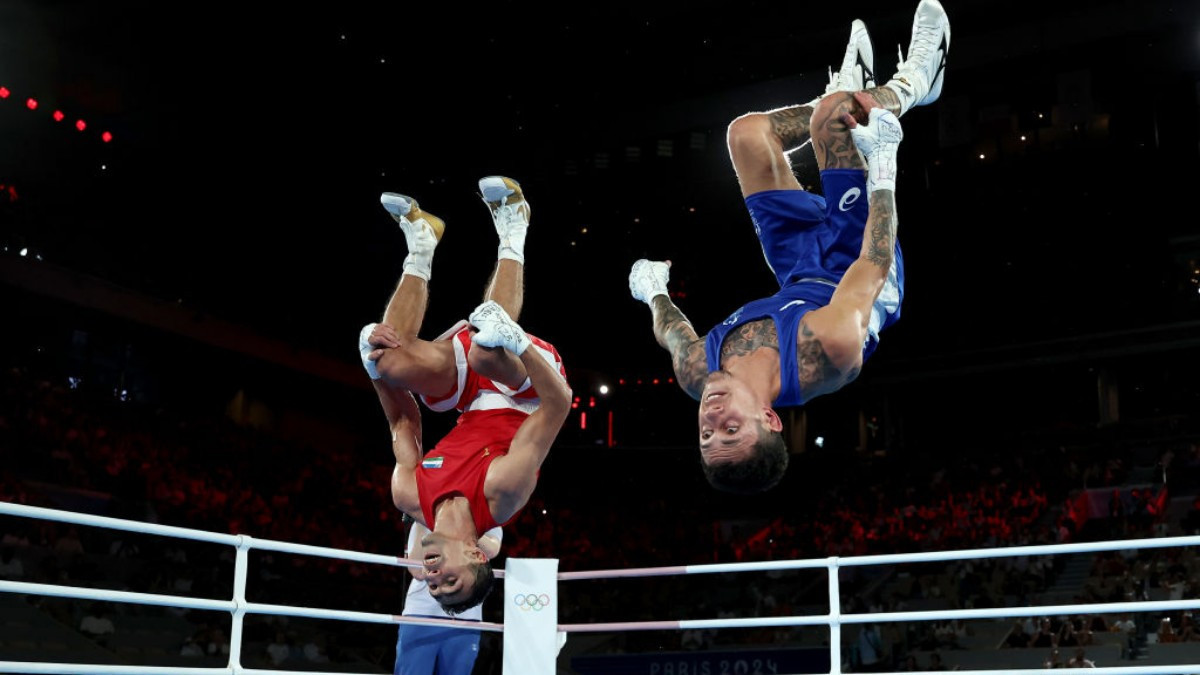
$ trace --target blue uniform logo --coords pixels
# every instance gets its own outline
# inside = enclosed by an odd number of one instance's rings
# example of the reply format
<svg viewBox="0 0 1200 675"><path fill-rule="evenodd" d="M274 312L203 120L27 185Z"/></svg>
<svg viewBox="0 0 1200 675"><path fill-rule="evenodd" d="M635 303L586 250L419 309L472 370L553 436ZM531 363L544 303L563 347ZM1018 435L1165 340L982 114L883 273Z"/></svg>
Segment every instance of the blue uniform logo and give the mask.
<svg viewBox="0 0 1200 675"><path fill-rule="evenodd" d="M724 321L722 325L730 326L735 324L738 320L743 312L745 308L744 306L737 310L728 318Z"/></svg>
<svg viewBox="0 0 1200 675"><path fill-rule="evenodd" d="M839 210L843 212L849 211L853 205L858 200L862 193L858 187L852 187L844 193L839 202Z"/></svg>

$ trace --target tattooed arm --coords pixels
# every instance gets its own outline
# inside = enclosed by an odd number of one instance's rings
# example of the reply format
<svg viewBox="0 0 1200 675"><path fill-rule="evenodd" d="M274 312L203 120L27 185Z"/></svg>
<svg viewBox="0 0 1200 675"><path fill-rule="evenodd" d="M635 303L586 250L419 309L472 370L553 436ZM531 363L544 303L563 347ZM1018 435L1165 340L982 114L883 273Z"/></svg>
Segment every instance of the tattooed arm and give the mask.
<svg viewBox="0 0 1200 675"><path fill-rule="evenodd" d="M835 290L830 305L845 305L856 314L856 322L865 333L873 304L886 283L895 252L897 224L894 194L892 190L877 190L869 194L869 211L864 234L863 245L857 260L850 266Z"/></svg>
<svg viewBox="0 0 1200 675"><path fill-rule="evenodd" d="M828 306L812 311L806 317L796 338L803 388L806 371L811 380L809 396L830 391L853 379L861 366L861 350L866 338L873 305L886 284L895 253L897 225L895 198L896 154L902 133L898 120L866 94L856 94L841 101L823 121L826 138L839 140L829 147L845 148L847 166L862 162L859 151L867 156L868 212L859 256L849 267L838 285ZM869 114L869 125L860 125L850 111L856 105Z"/></svg>
<svg viewBox="0 0 1200 675"><path fill-rule="evenodd" d="M857 377L862 364L862 347L867 338L872 308L886 282L894 255L897 227L894 193L890 190L876 190L869 195L869 211L863 245L857 260L851 264L835 290L829 305L809 312L802 321L797 337L797 355L802 390L806 399L836 390Z"/></svg>
<svg viewBox="0 0 1200 675"><path fill-rule="evenodd" d="M671 354L675 374L680 387L692 397L698 400L702 391L707 373L706 348L704 340L698 336L691 323L667 295L657 295L649 303L652 311L654 335L658 343Z"/></svg>
<svg viewBox="0 0 1200 675"><path fill-rule="evenodd" d="M859 335L865 335L865 327L862 332L847 329L847 322L839 320L827 307L812 311L802 319L798 332L796 345L800 387L806 401L818 396L836 391L857 377L861 367L862 340L855 341Z"/></svg>
<svg viewBox="0 0 1200 675"><path fill-rule="evenodd" d="M797 354L801 375L801 386L807 398L837 389L855 378L862 364L862 347L867 338L872 308L884 286L894 257L897 223L893 191L877 190L869 195L869 211L863 245L858 258L849 267L835 290L829 305L809 312L802 321L797 337Z"/></svg>

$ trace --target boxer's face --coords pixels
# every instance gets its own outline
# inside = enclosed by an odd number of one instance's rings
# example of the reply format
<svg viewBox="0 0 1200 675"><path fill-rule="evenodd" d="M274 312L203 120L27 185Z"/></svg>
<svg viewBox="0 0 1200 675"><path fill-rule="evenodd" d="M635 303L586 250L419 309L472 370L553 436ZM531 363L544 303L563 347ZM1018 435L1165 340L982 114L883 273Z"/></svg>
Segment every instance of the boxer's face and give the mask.
<svg viewBox="0 0 1200 675"><path fill-rule="evenodd" d="M420 541L424 551L423 563L425 579L430 593L441 605L453 604L469 596L473 590L476 578L474 568L476 564L486 563L486 557L475 543L451 538L436 532L430 532Z"/></svg>
<svg viewBox="0 0 1200 675"><path fill-rule="evenodd" d="M746 458L758 440L762 413L760 404L744 384L726 372L718 370L710 373L700 397L699 418L699 436L702 460L706 464L739 461Z"/></svg>

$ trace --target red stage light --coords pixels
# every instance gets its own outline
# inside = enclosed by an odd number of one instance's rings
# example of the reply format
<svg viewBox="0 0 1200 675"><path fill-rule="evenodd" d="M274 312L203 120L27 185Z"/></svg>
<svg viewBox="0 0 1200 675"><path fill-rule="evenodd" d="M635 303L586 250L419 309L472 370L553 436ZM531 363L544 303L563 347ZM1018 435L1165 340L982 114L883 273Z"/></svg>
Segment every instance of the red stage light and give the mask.
<svg viewBox="0 0 1200 675"><path fill-rule="evenodd" d="M6 87L0 86L0 99L4 99L8 98L11 93Z"/></svg>
<svg viewBox="0 0 1200 675"><path fill-rule="evenodd" d="M55 110L52 115L53 119L57 122L61 122L65 117L64 113L58 110Z"/></svg>
<svg viewBox="0 0 1200 675"><path fill-rule="evenodd" d="M29 98L26 102L26 106L31 110L38 108L38 103L34 98Z"/></svg>
<svg viewBox="0 0 1200 675"><path fill-rule="evenodd" d="M85 130L87 125L83 120L79 120L75 123L75 127L81 132Z"/></svg>
<svg viewBox="0 0 1200 675"><path fill-rule="evenodd" d="M102 141L106 143L111 142L112 138L113 138L111 133L107 131L104 131L101 136Z"/></svg>

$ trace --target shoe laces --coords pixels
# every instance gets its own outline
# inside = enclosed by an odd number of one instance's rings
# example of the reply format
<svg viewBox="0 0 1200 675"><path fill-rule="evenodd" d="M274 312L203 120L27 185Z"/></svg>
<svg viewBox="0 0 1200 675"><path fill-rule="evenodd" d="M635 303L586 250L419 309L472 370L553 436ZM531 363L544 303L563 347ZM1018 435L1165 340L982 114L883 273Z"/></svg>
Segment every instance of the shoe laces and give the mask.
<svg viewBox="0 0 1200 675"><path fill-rule="evenodd" d="M838 71L839 74L847 69L856 65L859 55L858 42L856 39L847 49Z"/></svg>
<svg viewBox="0 0 1200 675"><path fill-rule="evenodd" d="M902 65L914 60L919 61L926 59L937 48L938 26L926 26L918 24L913 33L907 61L904 58L902 47L900 52Z"/></svg>
<svg viewBox="0 0 1200 675"><path fill-rule="evenodd" d="M918 68L909 65L912 59L913 53L910 48L910 60L905 60L902 46L898 44L898 56L899 60L897 66L897 76L903 76L905 80L911 82L916 78L924 80L924 75Z"/></svg>
<svg viewBox="0 0 1200 675"><path fill-rule="evenodd" d="M528 220L522 210L523 209L527 212L529 209L527 202L521 199L512 203L503 203L495 207L491 202L489 205L492 209L494 222L498 225L505 227L509 226L515 223L523 224L527 224Z"/></svg>

